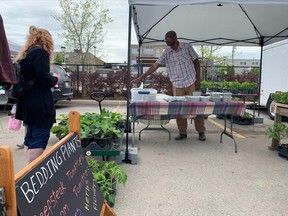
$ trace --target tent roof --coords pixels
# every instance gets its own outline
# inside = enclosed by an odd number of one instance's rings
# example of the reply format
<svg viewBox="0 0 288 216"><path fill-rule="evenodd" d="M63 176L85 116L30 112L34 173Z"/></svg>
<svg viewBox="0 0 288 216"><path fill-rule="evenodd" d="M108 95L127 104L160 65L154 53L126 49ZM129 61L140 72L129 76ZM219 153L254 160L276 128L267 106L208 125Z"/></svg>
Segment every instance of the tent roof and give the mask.
<svg viewBox="0 0 288 216"><path fill-rule="evenodd" d="M227 0L217 1L209 0L129 0L129 3L132 7L132 15L135 29L139 44L151 43L156 44L163 43L164 36L167 31L172 30L176 31L179 40L188 42L199 45L203 44L207 45L248 46L263 46L277 42L288 38L288 0L241 0L243 1Z"/></svg>

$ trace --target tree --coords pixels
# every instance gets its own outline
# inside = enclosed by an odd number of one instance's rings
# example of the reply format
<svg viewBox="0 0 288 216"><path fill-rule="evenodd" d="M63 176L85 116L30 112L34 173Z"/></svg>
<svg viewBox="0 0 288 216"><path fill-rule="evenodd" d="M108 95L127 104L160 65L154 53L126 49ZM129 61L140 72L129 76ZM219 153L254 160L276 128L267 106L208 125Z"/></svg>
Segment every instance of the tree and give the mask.
<svg viewBox="0 0 288 216"><path fill-rule="evenodd" d="M260 68L258 67L254 68L251 69L251 74L257 76L260 74Z"/></svg>
<svg viewBox="0 0 288 216"><path fill-rule="evenodd" d="M204 80L207 80L208 72L208 68L212 68L212 66L216 64L220 65L224 64L222 63L227 60L227 56L220 56L218 53L218 52L221 48L221 46L206 46L200 45L202 46L198 47L198 50L201 54L202 61L201 68L202 72L201 73Z"/></svg>
<svg viewBox="0 0 288 216"><path fill-rule="evenodd" d="M62 58L64 57L58 54L54 57L54 62L59 63L57 64L62 64L64 59Z"/></svg>
<svg viewBox="0 0 288 216"><path fill-rule="evenodd" d="M59 0L60 6L63 13L59 16L55 15L52 17L61 23L60 24L64 31L58 35L65 39L64 44L69 48L80 53L81 59L82 64L85 64L89 51L92 47L101 45L103 42L103 29L105 25L113 21L108 15L109 9L105 8L99 4L97 0L84 0L77 3L72 0Z"/></svg>

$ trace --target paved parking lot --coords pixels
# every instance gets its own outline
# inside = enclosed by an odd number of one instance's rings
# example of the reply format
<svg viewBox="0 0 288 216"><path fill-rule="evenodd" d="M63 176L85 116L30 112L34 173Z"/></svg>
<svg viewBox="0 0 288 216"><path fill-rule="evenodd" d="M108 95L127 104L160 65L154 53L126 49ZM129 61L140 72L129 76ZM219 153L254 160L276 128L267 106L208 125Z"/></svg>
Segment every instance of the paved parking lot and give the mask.
<svg viewBox="0 0 288 216"><path fill-rule="evenodd" d="M261 113L265 123L246 126L233 124L235 138L238 145L238 153L234 153L234 141L228 137L223 136L223 143L220 143L220 136L223 126L223 120L211 116L205 121L207 141L202 143L198 140L193 125L189 123L188 138L181 141L173 140L177 133L175 120L171 120L165 127L171 132L172 138L170 142L166 131L142 131L141 140L138 139L138 132L146 126L142 124L136 124L136 140L135 145L138 149L138 165L122 164L128 174L128 183L124 186L118 184L117 189L116 203L114 209L118 216L148 216L153 215L162 216L175 215L179 216L202 215L270 215L287 215L288 181L287 160L278 157L277 153L268 150L271 141L265 135L266 128L274 123L265 114ZM7 125L8 117L3 114L0 118L0 143L12 147L15 161L15 173L22 169L25 164L23 150L17 149L16 144L22 142L24 132L23 129L17 132L7 131ZM57 116L70 111L89 112L99 112L98 102L93 101L83 102L67 101L57 104ZM124 102L103 102L101 106L115 112L126 112L125 100ZM59 140L52 134L49 143L50 147ZM132 142L131 133L129 135L129 146Z"/></svg>

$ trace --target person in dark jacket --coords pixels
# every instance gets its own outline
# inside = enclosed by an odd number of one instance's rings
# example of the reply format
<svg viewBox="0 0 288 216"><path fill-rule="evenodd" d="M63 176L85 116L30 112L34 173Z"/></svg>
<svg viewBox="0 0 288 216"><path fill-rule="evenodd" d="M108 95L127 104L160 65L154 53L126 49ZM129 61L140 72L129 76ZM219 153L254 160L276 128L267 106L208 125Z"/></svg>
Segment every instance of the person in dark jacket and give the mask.
<svg viewBox="0 0 288 216"><path fill-rule="evenodd" d="M17 103L16 118L23 121L26 126L27 124L27 132L24 139L25 151L26 157L29 163L42 154L46 147L50 136L50 129L56 121L56 115L53 98L51 91L51 87L55 86L58 81L58 78L51 75L50 72L50 66L53 60L53 52L54 46L52 36L47 30L33 26L31 26L27 38L26 43L16 57L16 61L20 61L21 68L21 72L23 75L25 83L31 81L34 83L30 88L26 89L23 96L17 99Z"/></svg>

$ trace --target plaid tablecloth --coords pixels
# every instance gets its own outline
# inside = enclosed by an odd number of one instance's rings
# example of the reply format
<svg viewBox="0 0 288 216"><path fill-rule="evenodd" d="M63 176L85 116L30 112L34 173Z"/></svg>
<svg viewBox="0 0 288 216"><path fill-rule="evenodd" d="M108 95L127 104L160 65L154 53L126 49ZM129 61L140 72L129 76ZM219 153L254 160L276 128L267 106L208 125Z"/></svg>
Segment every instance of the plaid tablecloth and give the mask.
<svg viewBox="0 0 288 216"><path fill-rule="evenodd" d="M161 119L172 119L179 118L185 116L197 116L215 114L224 115L243 116L245 109L245 103L241 102L181 102L177 102L155 101L143 101L139 102L132 102L129 106L129 112L130 116L135 116L147 119L153 119L157 116L161 116Z"/></svg>

